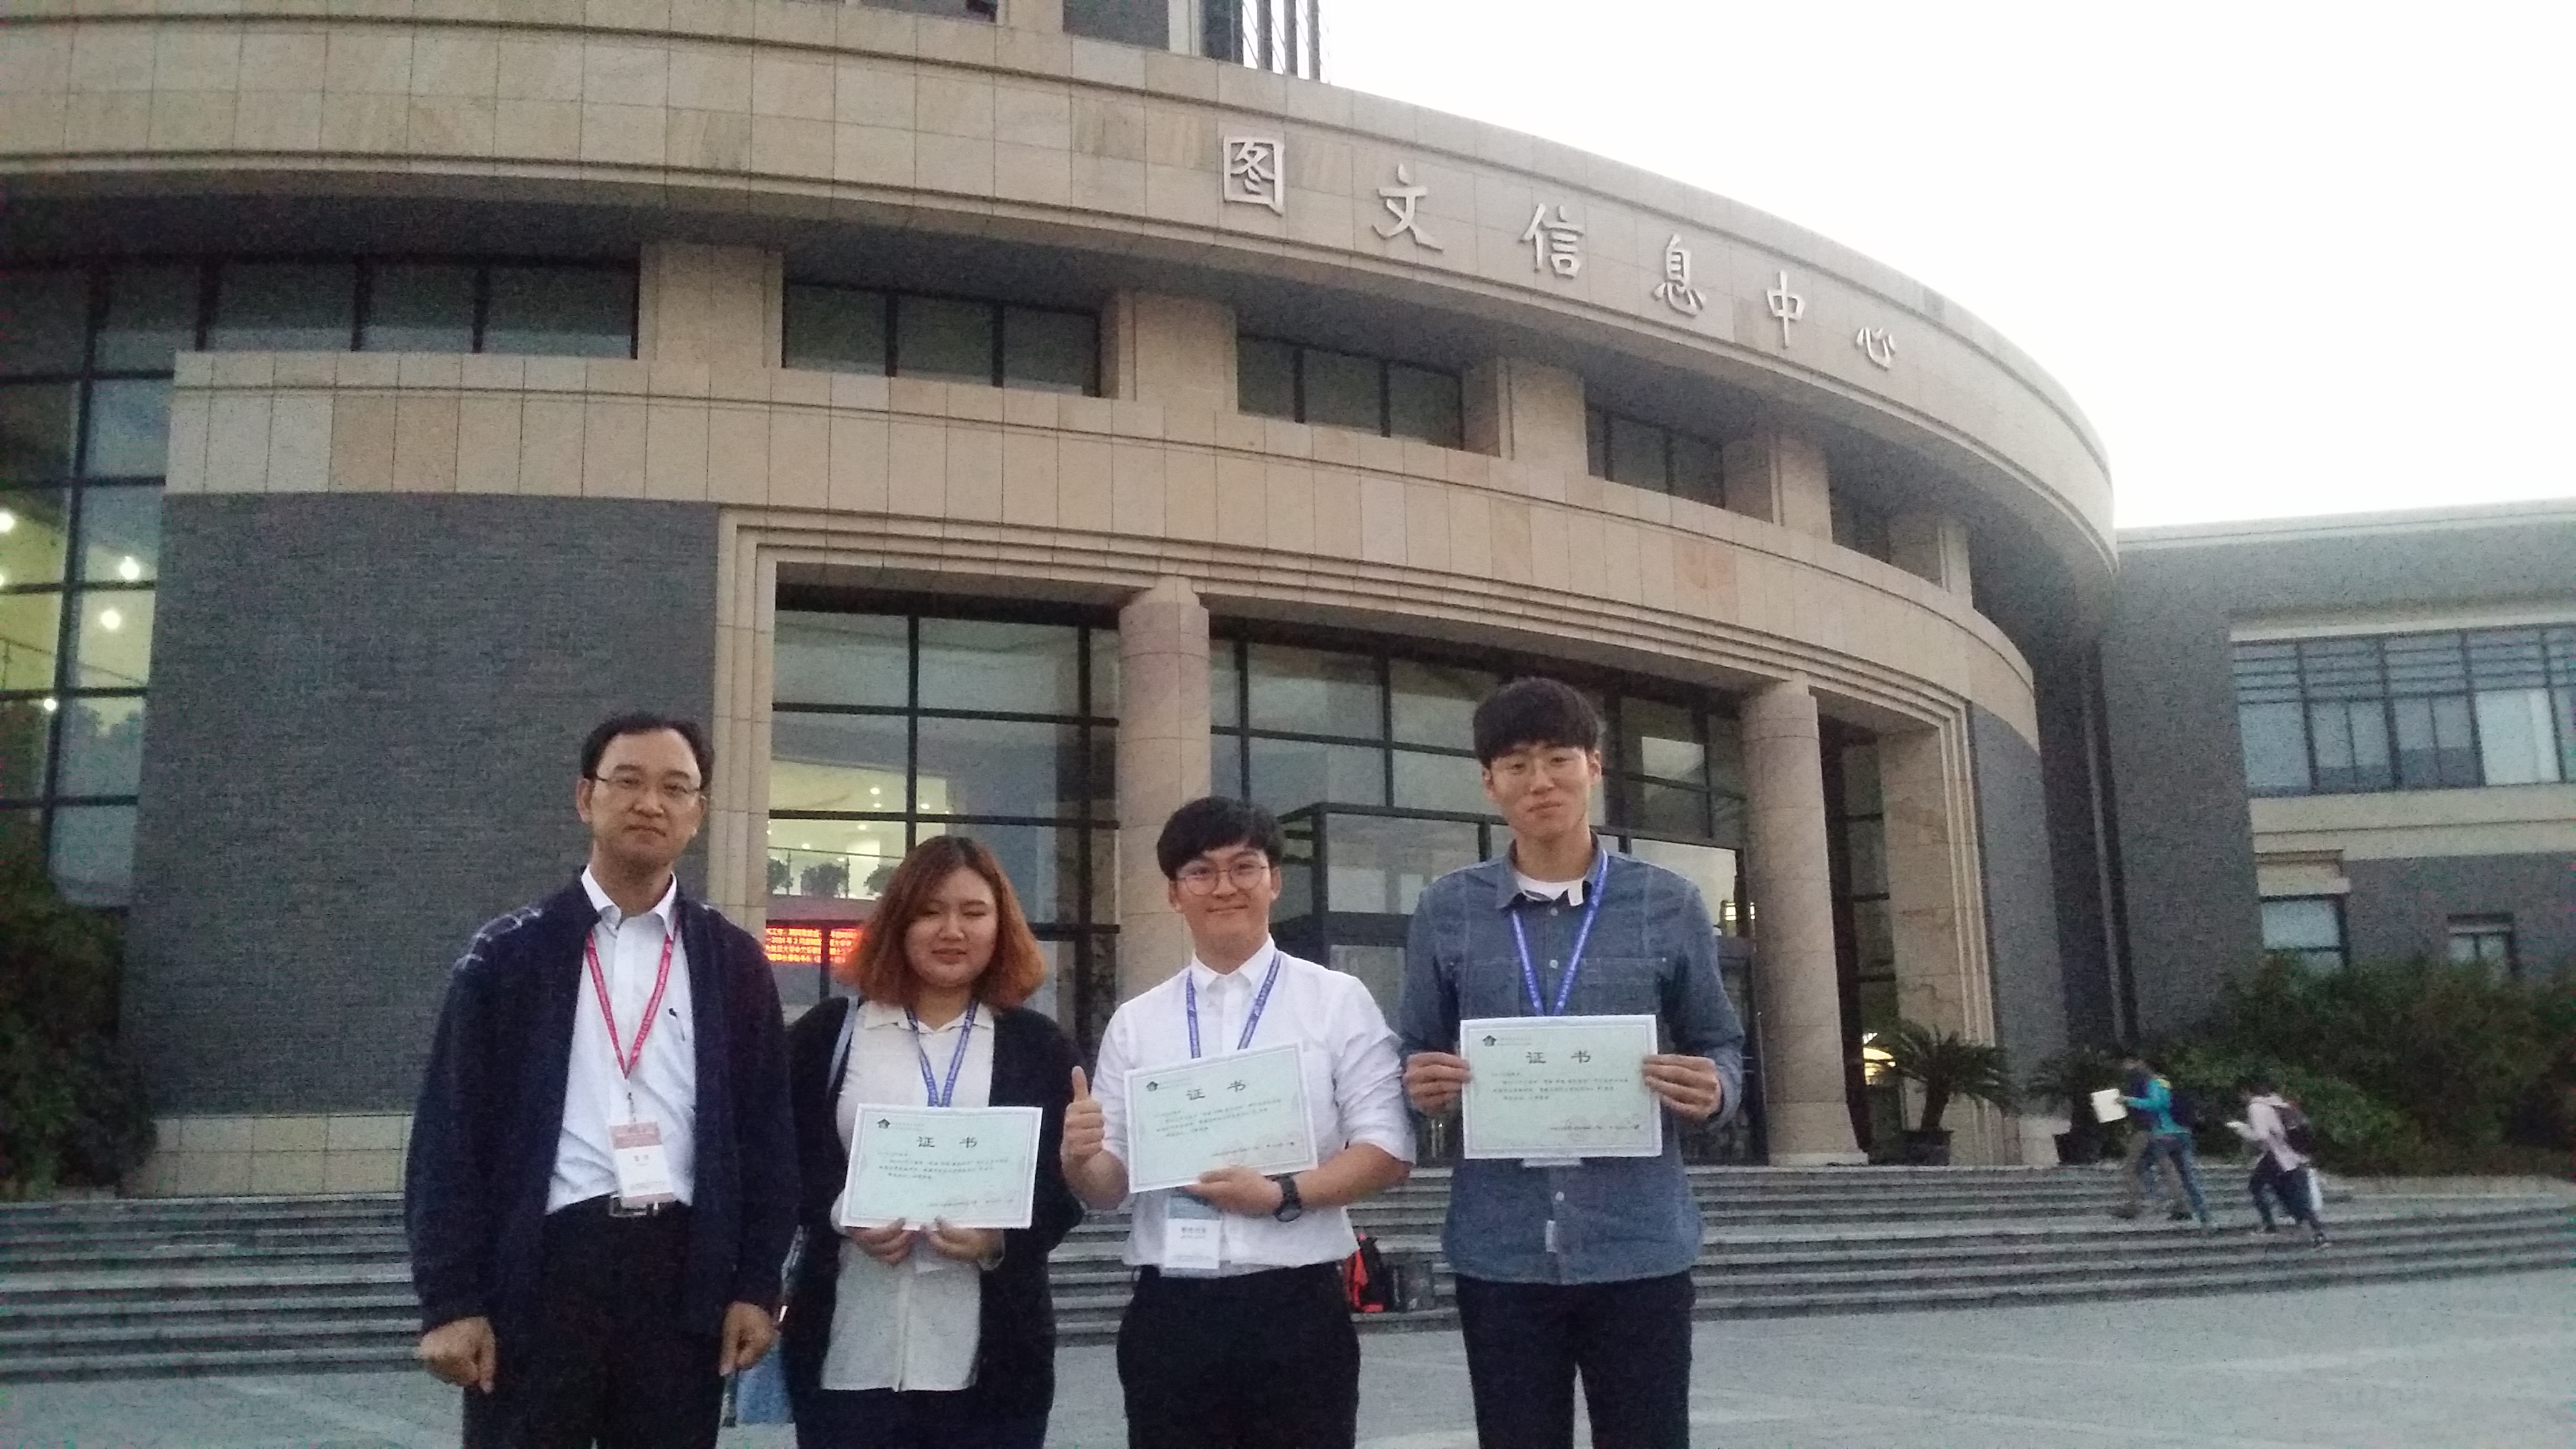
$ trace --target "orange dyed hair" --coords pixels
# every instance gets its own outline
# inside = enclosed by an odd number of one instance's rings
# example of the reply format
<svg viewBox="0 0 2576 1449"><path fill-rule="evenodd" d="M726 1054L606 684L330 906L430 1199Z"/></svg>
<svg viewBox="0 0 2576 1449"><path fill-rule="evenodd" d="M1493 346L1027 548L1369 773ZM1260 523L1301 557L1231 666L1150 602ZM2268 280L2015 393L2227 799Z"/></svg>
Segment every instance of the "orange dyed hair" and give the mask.
<svg viewBox="0 0 2576 1449"><path fill-rule="evenodd" d="M833 977L868 1001L894 1006L913 1005L917 983L904 945L910 928L939 887L960 869L973 871L990 885L996 903L996 937L992 956L973 988L976 998L995 1008L1017 1008L1033 995L1047 974L1047 962L1029 928L1007 877L989 850L967 835L941 835L922 841L909 852L884 889L853 953L833 966Z"/></svg>

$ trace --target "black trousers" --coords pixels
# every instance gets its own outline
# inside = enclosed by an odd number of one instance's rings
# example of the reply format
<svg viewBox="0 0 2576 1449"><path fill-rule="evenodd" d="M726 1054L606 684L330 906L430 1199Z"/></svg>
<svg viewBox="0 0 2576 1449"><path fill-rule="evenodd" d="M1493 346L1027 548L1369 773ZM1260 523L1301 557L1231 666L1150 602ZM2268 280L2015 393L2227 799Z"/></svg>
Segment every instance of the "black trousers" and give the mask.
<svg viewBox="0 0 2576 1449"><path fill-rule="evenodd" d="M1580 1373L1595 1449L1688 1449L1693 1284L1688 1273L1662 1277L1592 1284L1530 1284L1457 1277L1455 1287L1470 1376L1480 1449L1569 1449L1573 1442L1573 1391Z"/></svg>
<svg viewBox="0 0 2576 1449"><path fill-rule="evenodd" d="M1336 1264L1322 1264L1221 1278L1173 1277L1145 1267L1121 1324L1116 1353L1132 1449L1351 1449L1356 1439L1359 1350Z"/></svg>
<svg viewBox="0 0 2576 1449"><path fill-rule="evenodd" d="M717 1335L683 1332L678 1315L679 1283L688 1237L689 1212L681 1206L647 1218L612 1218L602 1197L550 1213L543 1227L538 1320L523 1340L501 1342L492 1395L465 1389L464 1443L470 1449L709 1449L716 1444L723 1392Z"/></svg>

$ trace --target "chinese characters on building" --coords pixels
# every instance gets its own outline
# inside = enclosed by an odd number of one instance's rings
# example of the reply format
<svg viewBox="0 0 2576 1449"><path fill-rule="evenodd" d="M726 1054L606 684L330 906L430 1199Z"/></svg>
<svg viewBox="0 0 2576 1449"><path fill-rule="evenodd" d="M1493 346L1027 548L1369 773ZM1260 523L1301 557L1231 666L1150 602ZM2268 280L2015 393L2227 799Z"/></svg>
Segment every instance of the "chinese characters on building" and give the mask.
<svg viewBox="0 0 2576 1449"><path fill-rule="evenodd" d="M1803 318L1807 299L1791 289L1786 271L1780 271L1774 285L1765 294L1769 312L1779 325L1783 351L1791 346L1791 327Z"/></svg>
<svg viewBox="0 0 2576 1449"><path fill-rule="evenodd" d="M1895 346L1892 336L1887 329L1863 326L1855 336L1855 345L1861 349L1870 362L1884 370L1893 368L1895 359Z"/></svg>
<svg viewBox="0 0 2576 1449"><path fill-rule="evenodd" d="M1696 317L1705 309L1704 297L1693 287L1691 278L1692 258L1690 251L1682 246L1680 234L1674 233L1668 241L1664 253L1663 279L1651 294L1685 316Z"/></svg>
<svg viewBox="0 0 2576 1449"><path fill-rule="evenodd" d="M1564 205L1558 204L1554 221L1547 220L1547 207L1543 203L1535 208L1528 228L1520 239L1532 247L1532 270L1552 271L1558 276L1570 279L1578 276L1582 268L1584 227L1572 219Z"/></svg>
<svg viewBox="0 0 2576 1449"><path fill-rule="evenodd" d="M1443 250L1440 244L1421 229L1418 209L1429 188L1413 183L1409 166L1398 164L1396 185L1378 187L1378 194L1393 221L1374 228L1382 239L1390 241L1401 235L1410 234L1418 245L1433 251Z"/></svg>
<svg viewBox="0 0 2576 1449"><path fill-rule="evenodd" d="M1223 201L1263 206L1280 216L1285 216L1283 142L1275 137L1229 136L1224 139Z"/></svg>

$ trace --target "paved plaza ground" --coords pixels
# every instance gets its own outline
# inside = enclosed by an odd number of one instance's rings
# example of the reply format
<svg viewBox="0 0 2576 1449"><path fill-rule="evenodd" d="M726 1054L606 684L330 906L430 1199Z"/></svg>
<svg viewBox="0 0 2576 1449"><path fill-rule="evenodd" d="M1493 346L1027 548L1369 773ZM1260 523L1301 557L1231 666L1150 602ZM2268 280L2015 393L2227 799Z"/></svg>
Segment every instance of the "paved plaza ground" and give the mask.
<svg viewBox="0 0 2576 1449"><path fill-rule="evenodd" d="M1697 1336L1693 1445L1829 1449L2041 1449L2045 1446L2223 1446L2229 1449L2565 1449L2576 1444L2576 1270L2275 1293L1941 1312L1702 1323ZM456 1397L417 1373L0 1385L0 1449L431 1449L456 1443ZM1469 1394L1455 1332L1366 1337L1361 1440L1365 1449L1471 1449ZM1113 1449L1123 1443L1113 1363L1107 1347L1068 1348L1050 1449ZM788 1429L728 1430L724 1449L784 1449Z"/></svg>

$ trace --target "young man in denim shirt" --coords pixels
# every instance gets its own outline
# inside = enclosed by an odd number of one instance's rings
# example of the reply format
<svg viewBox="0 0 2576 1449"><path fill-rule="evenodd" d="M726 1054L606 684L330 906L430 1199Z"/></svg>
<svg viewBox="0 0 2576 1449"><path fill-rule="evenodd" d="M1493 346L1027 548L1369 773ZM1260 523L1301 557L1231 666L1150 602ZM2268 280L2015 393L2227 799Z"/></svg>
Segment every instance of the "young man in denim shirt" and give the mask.
<svg viewBox="0 0 2576 1449"><path fill-rule="evenodd" d="M1513 832L1507 856L1447 874L1424 891L1411 922L1399 1023L1408 1099L1428 1117L1456 1106L1469 1071L1456 1049L1460 1019L1525 1015L1654 1015L1668 1050L1645 1058L1645 1082L1677 1124L1696 1123L1733 1110L1740 1092L1742 1028L1720 982L1714 926L1696 886L1678 875L1598 845L1589 824L1591 793L1602 781L1601 720L1581 694L1556 680L1518 679L1479 705L1472 726L1486 792ZM1580 1374L1597 1449L1687 1449L1692 1283L1703 1228L1679 1154L1678 1131L1667 1131L1659 1157L1461 1161L1456 1167L1443 1244L1454 1271L1481 1449L1568 1449L1573 1439L1573 1387Z"/></svg>

